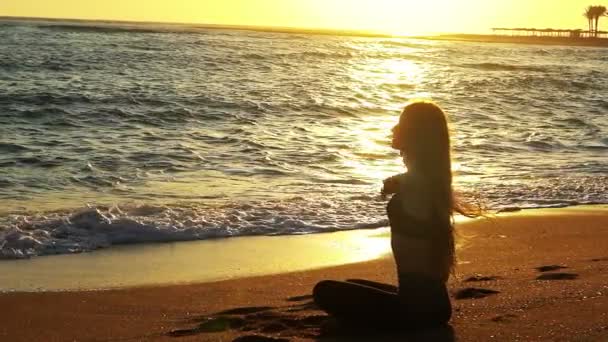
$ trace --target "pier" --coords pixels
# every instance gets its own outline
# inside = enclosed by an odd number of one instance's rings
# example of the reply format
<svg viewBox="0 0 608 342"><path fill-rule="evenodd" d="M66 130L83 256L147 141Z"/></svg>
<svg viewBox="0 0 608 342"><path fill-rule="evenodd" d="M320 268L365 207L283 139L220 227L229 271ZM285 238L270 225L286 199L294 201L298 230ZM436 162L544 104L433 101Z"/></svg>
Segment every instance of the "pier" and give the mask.
<svg viewBox="0 0 608 342"><path fill-rule="evenodd" d="M583 38L588 39L604 39L608 38L608 32L604 31L598 31L596 36L596 31L587 31L579 29L574 30L570 29L555 29L517 28L492 28L493 34L497 36L522 37L551 37L566 38L579 39Z"/></svg>

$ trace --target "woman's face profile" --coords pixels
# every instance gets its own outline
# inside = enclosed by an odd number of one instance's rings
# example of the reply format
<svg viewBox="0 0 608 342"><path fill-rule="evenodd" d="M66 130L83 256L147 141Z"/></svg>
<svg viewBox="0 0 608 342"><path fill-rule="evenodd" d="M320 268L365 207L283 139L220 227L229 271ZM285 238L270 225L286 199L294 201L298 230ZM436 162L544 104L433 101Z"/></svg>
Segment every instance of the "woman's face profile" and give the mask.
<svg viewBox="0 0 608 342"><path fill-rule="evenodd" d="M399 123L392 128L392 141L391 146L393 149L400 150L402 149L402 145L400 129Z"/></svg>

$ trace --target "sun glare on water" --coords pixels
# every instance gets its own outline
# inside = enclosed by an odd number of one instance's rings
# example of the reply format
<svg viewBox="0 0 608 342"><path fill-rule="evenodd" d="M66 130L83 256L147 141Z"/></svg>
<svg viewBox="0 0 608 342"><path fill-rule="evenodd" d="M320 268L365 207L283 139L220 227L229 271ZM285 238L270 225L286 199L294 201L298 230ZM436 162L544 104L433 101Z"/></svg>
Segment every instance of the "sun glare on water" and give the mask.
<svg viewBox="0 0 608 342"><path fill-rule="evenodd" d="M411 100L430 100L428 92L416 92L416 88L424 82L427 76L426 69L419 64L405 58L386 59L370 60L352 73L351 78L374 84L377 89L386 89L375 94L379 103L386 103L382 107L382 113L372 114L360 120L352 126L347 134L351 135L355 145L342 162L344 166L348 168L353 176L371 181L378 182L395 174L405 172L402 158L397 151L393 150L390 145L392 137L391 129L398 122L400 113L408 101L405 97L397 102L390 94L407 93ZM414 53L415 49L405 46L399 48L402 53Z"/></svg>
<svg viewBox="0 0 608 342"><path fill-rule="evenodd" d="M401 159L396 151L392 151L390 147L390 131L396 122L397 114L393 117L389 116L381 117L371 117L352 129L350 133L354 136L355 144L353 151L353 155L343 159L343 165L349 169L351 173L357 177L361 177L371 181L380 181L402 170L401 163Z"/></svg>

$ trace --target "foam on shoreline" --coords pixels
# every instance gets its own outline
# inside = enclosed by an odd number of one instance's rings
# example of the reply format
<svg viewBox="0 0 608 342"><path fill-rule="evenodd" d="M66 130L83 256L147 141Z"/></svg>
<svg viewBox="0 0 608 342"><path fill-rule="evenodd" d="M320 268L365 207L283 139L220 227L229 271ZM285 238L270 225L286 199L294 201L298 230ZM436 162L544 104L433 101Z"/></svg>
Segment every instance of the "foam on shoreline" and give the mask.
<svg viewBox="0 0 608 342"><path fill-rule="evenodd" d="M114 247L90 253L41 257L24 260L12 260L0 261L0 291L24 291L28 292L51 291L90 290L187 283L195 283L314 269L378 259L390 255L390 240L388 228L370 230L356 230L323 234L287 236L266 236L240 237L229 239ZM552 209L537 209L499 214L497 218L511 216L554 216L558 215L581 216L608 215L608 205L594 205ZM475 242L475 237L466 237L467 223L462 221L459 225L460 237L459 248Z"/></svg>

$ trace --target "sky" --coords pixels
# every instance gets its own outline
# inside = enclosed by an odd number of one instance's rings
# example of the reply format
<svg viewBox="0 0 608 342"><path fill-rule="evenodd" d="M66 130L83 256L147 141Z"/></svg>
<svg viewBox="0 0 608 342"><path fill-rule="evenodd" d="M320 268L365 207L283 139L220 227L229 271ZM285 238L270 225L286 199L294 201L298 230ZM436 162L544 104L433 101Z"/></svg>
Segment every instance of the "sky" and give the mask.
<svg viewBox="0 0 608 342"><path fill-rule="evenodd" d="M576 28L587 29L587 23L582 14L587 4L585 0L376 0L0 0L0 16L16 16L145 21L237 25L267 26L374 31L401 34L420 34L458 32L469 33L486 33L490 27ZM599 1L608 6L608 0L589 0L594 3ZM608 17L604 26L608 29Z"/></svg>

